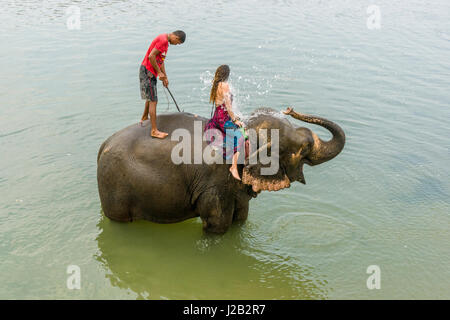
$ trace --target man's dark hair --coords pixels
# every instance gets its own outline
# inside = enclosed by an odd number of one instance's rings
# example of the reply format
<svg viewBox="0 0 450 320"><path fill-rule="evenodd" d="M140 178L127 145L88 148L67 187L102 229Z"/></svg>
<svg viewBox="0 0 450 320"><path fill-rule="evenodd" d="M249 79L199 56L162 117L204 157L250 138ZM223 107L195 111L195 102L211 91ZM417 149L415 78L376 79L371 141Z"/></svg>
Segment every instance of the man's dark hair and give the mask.
<svg viewBox="0 0 450 320"><path fill-rule="evenodd" d="M184 43L185 41L186 35L184 31L179 30L172 32L172 33L180 39L181 43Z"/></svg>

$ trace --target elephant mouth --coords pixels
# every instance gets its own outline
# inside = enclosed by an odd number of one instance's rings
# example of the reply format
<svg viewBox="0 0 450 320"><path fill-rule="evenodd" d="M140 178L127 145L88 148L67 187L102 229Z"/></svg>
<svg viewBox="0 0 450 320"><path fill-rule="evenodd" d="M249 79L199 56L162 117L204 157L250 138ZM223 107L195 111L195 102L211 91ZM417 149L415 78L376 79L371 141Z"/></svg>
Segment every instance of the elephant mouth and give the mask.
<svg viewBox="0 0 450 320"><path fill-rule="evenodd" d="M282 189L289 188L290 186L290 181L288 177L285 173L280 173L275 176L263 176L254 174L249 167L245 167L243 171L242 178L242 182L247 185L251 185L253 192L258 193L262 191L278 191Z"/></svg>

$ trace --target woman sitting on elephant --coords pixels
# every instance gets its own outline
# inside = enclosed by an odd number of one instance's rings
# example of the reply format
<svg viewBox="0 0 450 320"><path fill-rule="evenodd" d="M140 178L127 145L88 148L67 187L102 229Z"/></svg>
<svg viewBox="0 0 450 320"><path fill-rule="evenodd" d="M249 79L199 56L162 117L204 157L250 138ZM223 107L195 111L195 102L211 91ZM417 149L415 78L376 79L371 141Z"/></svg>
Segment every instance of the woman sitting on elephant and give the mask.
<svg viewBox="0 0 450 320"><path fill-rule="evenodd" d="M216 70L210 95L210 102L215 105L215 109L214 114L205 126L206 136L207 140L214 144L214 137L213 130L217 128L222 136L222 141L218 143L223 145L223 156L226 160L232 157L232 165L230 171L235 179L241 180L237 168L237 163L240 151L245 145L245 154L248 158L248 137L245 131L243 123L240 120L234 113L232 109L232 104L233 96L230 91L230 88L227 81L230 73L230 69L228 65L221 65Z"/></svg>

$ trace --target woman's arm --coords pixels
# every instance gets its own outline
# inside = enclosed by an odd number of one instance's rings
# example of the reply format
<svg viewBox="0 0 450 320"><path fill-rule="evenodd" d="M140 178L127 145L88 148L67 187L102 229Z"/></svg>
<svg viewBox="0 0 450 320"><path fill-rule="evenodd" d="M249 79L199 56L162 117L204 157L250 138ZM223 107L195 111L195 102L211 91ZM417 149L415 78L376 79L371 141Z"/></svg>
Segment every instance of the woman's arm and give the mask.
<svg viewBox="0 0 450 320"><path fill-rule="evenodd" d="M232 107L231 97L229 85L226 83L221 83L220 85L220 89L225 101L225 104L227 111L230 116L232 121L234 122L236 121L236 117L233 112Z"/></svg>
<svg viewBox="0 0 450 320"><path fill-rule="evenodd" d="M234 123L239 127L243 127L244 126L242 122L240 121L239 117L235 115L232 109L231 93L230 90L229 85L226 83L224 83L223 86L223 96L225 100L225 104L228 114L229 114L232 121Z"/></svg>

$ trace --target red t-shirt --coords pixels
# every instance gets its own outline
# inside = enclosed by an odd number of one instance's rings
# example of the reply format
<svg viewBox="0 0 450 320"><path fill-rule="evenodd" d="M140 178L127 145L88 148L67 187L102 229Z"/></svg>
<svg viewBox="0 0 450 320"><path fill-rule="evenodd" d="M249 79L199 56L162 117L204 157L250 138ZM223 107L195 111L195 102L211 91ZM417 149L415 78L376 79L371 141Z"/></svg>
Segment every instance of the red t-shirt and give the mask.
<svg viewBox="0 0 450 320"><path fill-rule="evenodd" d="M142 63L146 68L150 72L157 77L157 74L150 62L149 58L148 58L153 48L155 48L161 52L156 56L156 61L159 67L162 65L165 59L168 48L168 41L167 34L160 34L153 40L146 54Z"/></svg>

